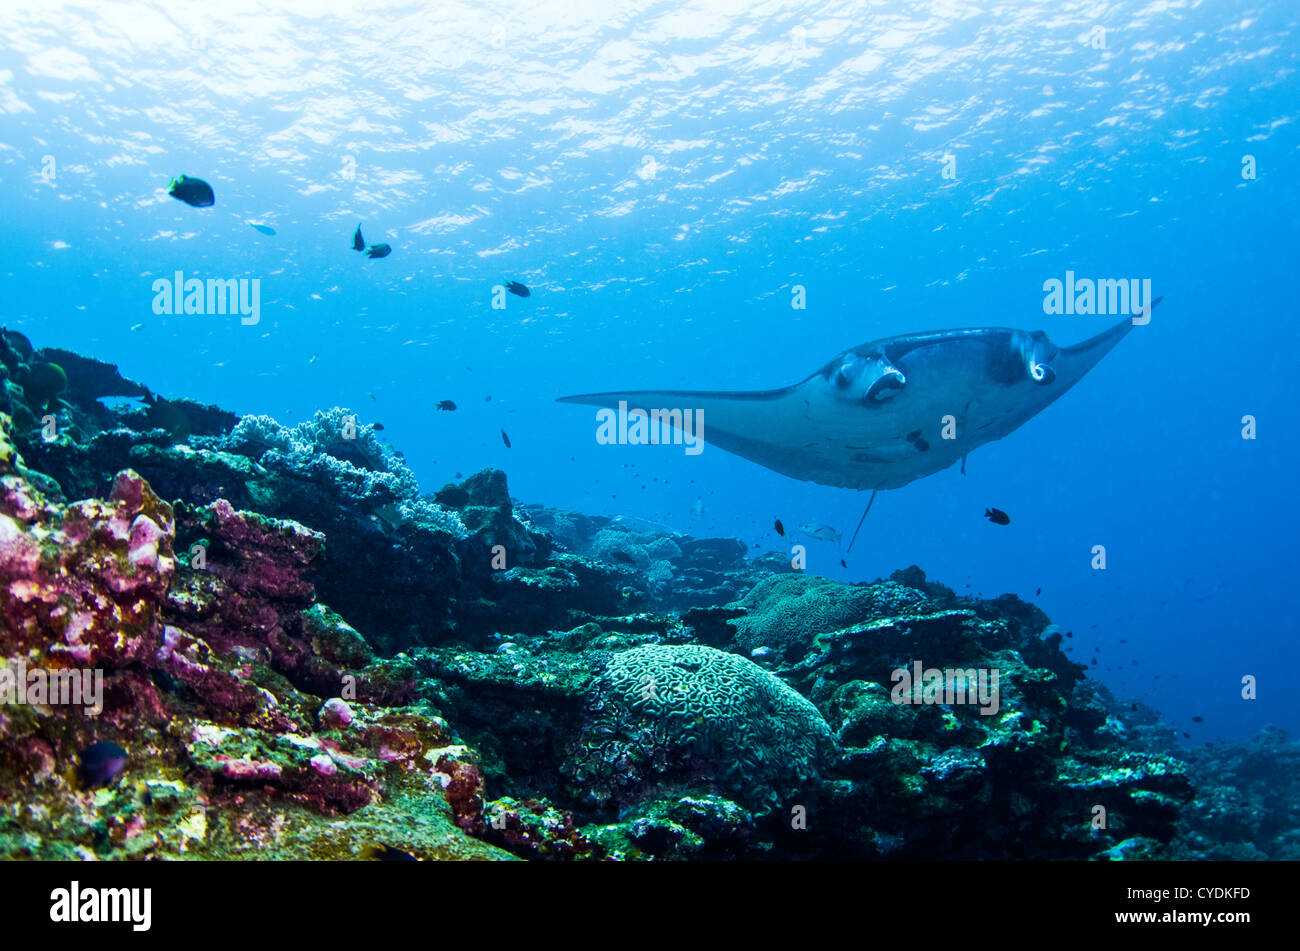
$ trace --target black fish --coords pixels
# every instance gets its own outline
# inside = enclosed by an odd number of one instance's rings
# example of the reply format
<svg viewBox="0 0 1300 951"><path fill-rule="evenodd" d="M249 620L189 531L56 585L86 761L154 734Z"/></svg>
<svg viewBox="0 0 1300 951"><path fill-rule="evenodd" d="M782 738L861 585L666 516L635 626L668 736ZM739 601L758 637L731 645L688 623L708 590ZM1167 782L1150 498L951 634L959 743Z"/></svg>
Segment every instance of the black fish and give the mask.
<svg viewBox="0 0 1300 951"><path fill-rule="evenodd" d="M376 431L383 431L385 428L382 423L374 423L371 428Z"/></svg>
<svg viewBox="0 0 1300 951"><path fill-rule="evenodd" d="M505 288L511 293L521 297L529 297L531 293L528 287L516 281L508 281Z"/></svg>
<svg viewBox="0 0 1300 951"><path fill-rule="evenodd" d="M1036 596L1041 595L1042 591L1042 587L1039 587L1036 591Z"/></svg>
<svg viewBox="0 0 1300 951"><path fill-rule="evenodd" d="M451 400L442 400L437 403L436 409L442 411L455 411L457 407L456 403Z"/></svg>
<svg viewBox="0 0 1300 951"><path fill-rule="evenodd" d="M373 259L387 257L391 252L391 245L384 243L371 245L367 248L364 253L367 257Z"/></svg>
<svg viewBox="0 0 1300 951"><path fill-rule="evenodd" d="M125 764L128 756L127 751L117 744L105 740L91 745L80 753L79 775L86 786L99 787L108 784L121 770Z"/></svg>
<svg viewBox="0 0 1300 951"><path fill-rule="evenodd" d="M360 222L354 233L352 244L353 250L362 251L365 249L365 243L362 235Z"/></svg>
<svg viewBox="0 0 1300 951"><path fill-rule="evenodd" d="M171 180L168 187L168 194L194 207L209 207L214 205L215 199L213 189L206 181L184 175L180 175Z"/></svg>
<svg viewBox="0 0 1300 951"><path fill-rule="evenodd" d="M986 508L984 515L988 519L995 524L1004 525L1009 524L1010 520L1009 516L1004 512L995 508Z"/></svg>
<svg viewBox="0 0 1300 951"><path fill-rule="evenodd" d="M363 852L364 857L379 861L416 862L420 860L416 856L409 852L383 844L368 846Z"/></svg>
<svg viewBox="0 0 1300 951"><path fill-rule="evenodd" d="M774 523L774 527L779 536L784 537L785 535L785 530L783 525L780 519L776 519Z"/></svg>
<svg viewBox="0 0 1300 951"><path fill-rule="evenodd" d="M507 449L511 448L511 442L509 438L504 429L501 429L501 436L505 446Z"/></svg>
<svg viewBox="0 0 1300 951"><path fill-rule="evenodd" d="M459 508L468 504L470 498L468 491L459 486L449 484L434 494L434 500L439 503L454 508Z"/></svg>
<svg viewBox="0 0 1300 951"><path fill-rule="evenodd" d="M840 559L840 563L843 568L847 569L847 567L846 563L844 559Z"/></svg>
<svg viewBox="0 0 1300 951"><path fill-rule="evenodd" d="M1198 723L1204 723L1204 718L1200 716L1193 716L1192 718L1193 722Z"/></svg>
<svg viewBox="0 0 1300 951"><path fill-rule="evenodd" d="M25 335L17 331L3 330L0 334L3 338L5 343L19 356L22 362L29 361L33 355L33 347Z"/></svg>

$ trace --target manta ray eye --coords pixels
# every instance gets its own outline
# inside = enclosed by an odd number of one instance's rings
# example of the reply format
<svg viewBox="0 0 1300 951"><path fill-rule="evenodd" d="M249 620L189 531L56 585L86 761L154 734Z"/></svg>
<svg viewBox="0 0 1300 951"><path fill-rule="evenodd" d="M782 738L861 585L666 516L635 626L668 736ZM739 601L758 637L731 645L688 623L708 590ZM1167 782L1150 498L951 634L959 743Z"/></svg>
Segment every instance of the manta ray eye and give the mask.
<svg viewBox="0 0 1300 951"><path fill-rule="evenodd" d="M840 365L835 374L834 379L836 386L841 389L845 389L854 383L855 379L859 372L861 362L856 354L849 354Z"/></svg>

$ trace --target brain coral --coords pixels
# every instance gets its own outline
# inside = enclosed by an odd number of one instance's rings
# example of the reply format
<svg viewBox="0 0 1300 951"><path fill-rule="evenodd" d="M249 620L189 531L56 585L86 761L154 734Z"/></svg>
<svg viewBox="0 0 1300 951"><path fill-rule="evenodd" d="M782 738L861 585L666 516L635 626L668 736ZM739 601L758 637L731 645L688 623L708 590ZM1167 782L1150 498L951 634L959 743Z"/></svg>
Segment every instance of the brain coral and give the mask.
<svg viewBox="0 0 1300 951"><path fill-rule="evenodd" d="M819 761L835 749L830 729L812 703L767 671L738 655L698 645L650 645L616 654L592 686L591 716L576 777L596 798L627 806L662 785L709 786L751 807L770 807L798 789L801 781L818 776Z"/></svg>
<svg viewBox="0 0 1300 951"><path fill-rule="evenodd" d="M895 615L901 608L924 599L923 593L893 581L881 582L868 586L848 585L818 577L799 574L778 574L760 582L737 603L748 611L748 615L732 622L738 631L737 642L747 651L763 645L783 652L801 654L809 648L816 635L841 629L866 620Z"/></svg>

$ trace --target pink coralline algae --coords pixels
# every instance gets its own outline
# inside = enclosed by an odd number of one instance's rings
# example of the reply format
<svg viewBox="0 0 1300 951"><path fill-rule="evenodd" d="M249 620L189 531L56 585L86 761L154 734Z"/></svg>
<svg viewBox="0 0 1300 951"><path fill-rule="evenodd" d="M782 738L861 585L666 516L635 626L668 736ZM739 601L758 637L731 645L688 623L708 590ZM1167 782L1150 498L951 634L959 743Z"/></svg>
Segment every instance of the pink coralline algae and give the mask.
<svg viewBox="0 0 1300 951"><path fill-rule="evenodd" d="M176 567L171 545L172 508L157 497L141 477L130 469L117 474L108 500L88 500L64 506L48 501L23 475L23 462L0 434L0 625L6 654L37 651L48 665L117 668L153 655L160 641L159 608Z"/></svg>
<svg viewBox="0 0 1300 951"><path fill-rule="evenodd" d="M244 597L256 596L279 601L300 601L305 605L314 601L315 589L304 577L306 568L323 548L324 536L290 520L279 520L237 511L223 498L209 505L202 518L204 526L217 535L237 558L237 564L229 568L219 562L212 569Z"/></svg>
<svg viewBox="0 0 1300 951"><path fill-rule="evenodd" d="M72 840L88 827L66 766L99 741L129 752L122 771L102 784L114 804L94 847L142 855L192 853L213 829L269 823L271 842L278 822L313 827L301 814L341 818L387 799L441 795L430 751L450 744L447 724L423 706L409 706L415 673L410 663L379 660L358 632L316 598L310 574L324 547L324 536L296 522L238 510L223 499L202 507L166 504L133 469L117 473L107 498L64 503L53 481L29 470L9 440L11 420L0 415L0 664L17 657L33 668L104 667L103 712L93 720L42 716L32 706L0 714L0 771L7 787L36 788L60 809L52 821ZM494 855L492 847L471 841L435 810L427 820L442 831L429 850Z"/></svg>
<svg viewBox="0 0 1300 951"><path fill-rule="evenodd" d="M343 700L339 698L332 698L323 705L318 715L322 727L328 729L336 729L348 726L355 718L355 714L349 705Z"/></svg>
<svg viewBox="0 0 1300 951"><path fill-rule="evenodd" d="M449 751L438 759L435 765L436 771L446 777L445 794L456 824L465 831L473 835L482 835L485 830L483 811L484 803L482 771L475 764L462 760L455 751Z"/></svg>
<svg viewBox="0 0 1300 951"><path fill-rule="evenodd" d="M218 755L215 759L219 765L220 772L227 778L237 780L255 779L260 780L272 780L280 778L283 772L282 767L275 763L266 761L257 761L246 759L233 759Z"/></svg>

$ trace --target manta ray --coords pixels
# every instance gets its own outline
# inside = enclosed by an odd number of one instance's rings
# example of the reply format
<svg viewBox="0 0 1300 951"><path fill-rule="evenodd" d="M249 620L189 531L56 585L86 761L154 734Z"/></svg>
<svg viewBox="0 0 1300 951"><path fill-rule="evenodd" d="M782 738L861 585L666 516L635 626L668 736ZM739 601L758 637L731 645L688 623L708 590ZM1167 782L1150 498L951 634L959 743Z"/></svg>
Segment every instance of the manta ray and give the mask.
<svg viewBox="0 0 1300 951"><path fill-rule="evenodd" d="M633 390L567 396L558 401L618 409L620 404L649 412L658 408L702 411L704 441L784 475L825 485L873 491L864 520L878 491L898 488L962 461L974 449L1012 433L1070 389L1130 332L1135 323L1128 319L1074 346L1059 349L1043 332L1003 328L973 328L916 333L885 338L848 349L799 382L779 389L755 391Z"/></svg>

